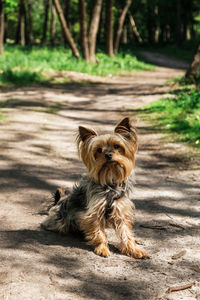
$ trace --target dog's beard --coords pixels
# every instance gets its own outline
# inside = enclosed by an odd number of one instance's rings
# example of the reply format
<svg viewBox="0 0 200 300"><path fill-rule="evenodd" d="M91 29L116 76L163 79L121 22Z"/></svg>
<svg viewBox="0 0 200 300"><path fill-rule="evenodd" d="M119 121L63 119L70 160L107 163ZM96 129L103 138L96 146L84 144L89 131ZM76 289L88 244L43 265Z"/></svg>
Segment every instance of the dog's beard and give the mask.
<svg viewBox="0 0 200 300"><path fill-rule="evenodd" d="M123 165L115 161L110 161L112 162L106 162L101 168L98 173L98 180L101 185L112 184L118 184L122 182L125 178L125 169Z"/></svg>

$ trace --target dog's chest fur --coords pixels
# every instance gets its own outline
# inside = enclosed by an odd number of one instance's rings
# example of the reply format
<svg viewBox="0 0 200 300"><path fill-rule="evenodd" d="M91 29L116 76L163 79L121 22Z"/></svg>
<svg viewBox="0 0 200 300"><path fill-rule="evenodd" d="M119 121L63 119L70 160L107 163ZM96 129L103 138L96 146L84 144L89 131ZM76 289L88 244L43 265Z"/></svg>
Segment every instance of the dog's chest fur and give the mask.
<svg viewBox="0 0 200 300"><path fill-rule="evenodd" d="M125 200L130 202L130 200L134 182L134 178L132 174L127 180L119 185L106 185L102 186L93 182L88 176L83 176L78 185L75 185L72 191L69 195L62 198L60 200L57 204L58 208L58 218L63 220L66 224L69 227L73 230L79 229L79 225L77 221L77 216L81 216L81 218L89 218L95 214L99 217L107 219L112 212L114 207L121 199L129 199ZM128 205L125 203L124 201L124 205Z"/></svg>

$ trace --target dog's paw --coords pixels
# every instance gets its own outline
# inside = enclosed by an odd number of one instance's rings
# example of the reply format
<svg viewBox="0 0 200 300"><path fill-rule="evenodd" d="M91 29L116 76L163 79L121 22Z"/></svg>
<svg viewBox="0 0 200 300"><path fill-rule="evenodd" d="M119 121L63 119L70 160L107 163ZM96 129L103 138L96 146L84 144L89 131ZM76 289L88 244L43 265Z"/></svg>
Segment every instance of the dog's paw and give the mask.
<svg viewBox="0 0 200 300"><path fill-rule="evenodd" d="M129 247L126 248L124 247L121 248L121 253L128 256L133 257L137 259L148 259L149 257L149 256L145 251L135 247L131 247L133 248Z"/></svg>
<svg viewBox="0 0 200 300"><path fill-rule="evenodd" d="M132 251L132 255L130 255L137 259L148 259L149 257L149 256L145 251L138 248L136 248Z"/></svg>
<svg viewBox="0 0 200 300"><path fill-rule="evenodd" d="M100 256L107 257L111 254L110 253L108 246L104 244L101 244L97 246L97 248L96 246L94 250L95 254L99 255Z"/></svg>

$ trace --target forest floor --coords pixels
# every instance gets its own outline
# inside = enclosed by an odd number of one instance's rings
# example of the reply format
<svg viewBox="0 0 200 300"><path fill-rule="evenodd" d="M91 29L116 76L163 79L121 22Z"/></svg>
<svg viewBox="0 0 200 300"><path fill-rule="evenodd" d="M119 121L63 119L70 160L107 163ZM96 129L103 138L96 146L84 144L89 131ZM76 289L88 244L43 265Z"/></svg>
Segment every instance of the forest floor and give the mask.
<svg viewBox="0 0 200 300"><path fill-rule="evenodd" d="M200 189L199 185L200 171L195 152L185 145L163 140L163 134L154 132L152 127L137 117L134 110L166 95L173 87L166 84L166 80L183 74L183 70L179 69L179 64L174 61L172 67L165 57L164 62L168 67L158 67L155 71L137 72L130 75L102 78L69 72L72 82L45 87L1 88L0 93L1 105L5 120L1 122L0 147L1 162L0 167L0 255L1 262L0 275L0 300L16 300L107 299L111 300L138 299L175 299L200 299ZM82 238L73 235L63 236L50 232L46 232L40 229L40 223L44 220L46 209L51 200L51 194L59 186L71 187L80 177L85 168L78 158L75 145L75 136L78 125L84 125L102 131L112 131L115 124L124 116L132 116L139 133L139 148L136 160L136 181L134 202L137 208L134 229L137 243L150 254L150 260L139 260L121 255L116 248L118 241L113 233L109 232L111 256L107 258L97 257ZM192 283L192 287L184 290L167 293L168 288ZM87 81L78 83L74 81L83 79ZM155 63L156 55L152 54ZM58 73L58 77L63 75Z"/></svg>

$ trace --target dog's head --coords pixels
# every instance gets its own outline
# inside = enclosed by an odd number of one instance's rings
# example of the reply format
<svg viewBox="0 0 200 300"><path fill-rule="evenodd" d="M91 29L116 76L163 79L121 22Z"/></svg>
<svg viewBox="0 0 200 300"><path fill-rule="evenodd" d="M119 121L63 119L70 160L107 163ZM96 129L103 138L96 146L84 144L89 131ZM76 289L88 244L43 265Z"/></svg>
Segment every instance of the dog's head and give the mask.
<svg viewBox="0 0 200 300"><path fill-rule="evenodd" d="M93 130L80 126L77 139L78 150L81 158L87 168L89 172L90 177L97 183L102 185L109 184L119 184L125 180L129 176L131 172L134 167L135 161L135 154L137 150L137 138L136 129L131 124L129 118L125 118L119 123L118 123L114 130L114 133L102 135L99 135Z"/></svg>

